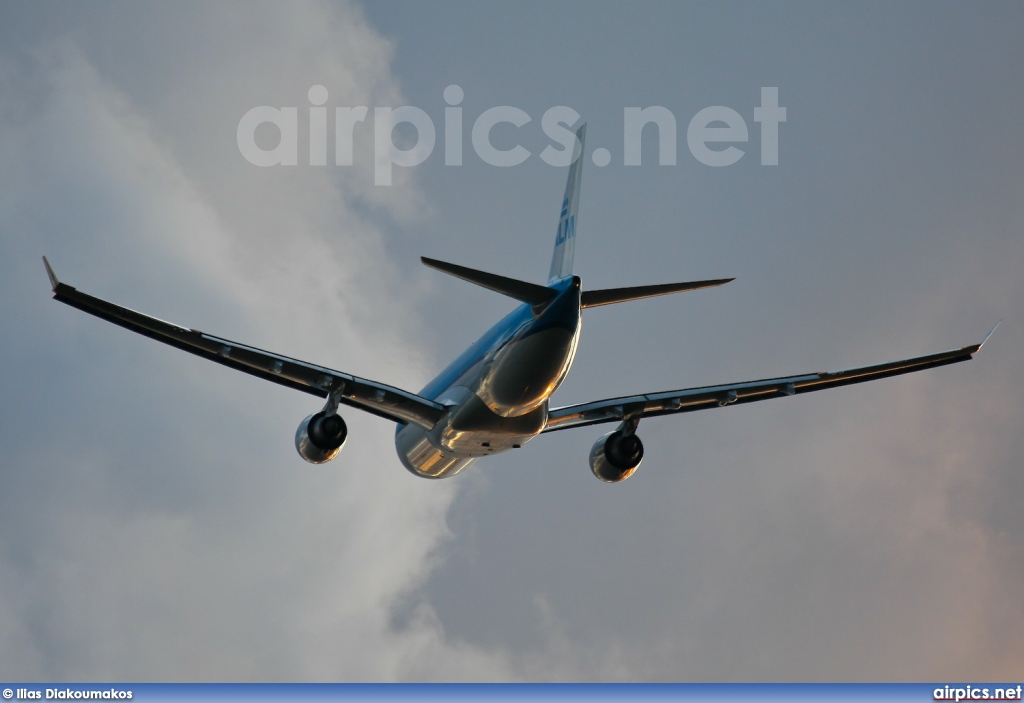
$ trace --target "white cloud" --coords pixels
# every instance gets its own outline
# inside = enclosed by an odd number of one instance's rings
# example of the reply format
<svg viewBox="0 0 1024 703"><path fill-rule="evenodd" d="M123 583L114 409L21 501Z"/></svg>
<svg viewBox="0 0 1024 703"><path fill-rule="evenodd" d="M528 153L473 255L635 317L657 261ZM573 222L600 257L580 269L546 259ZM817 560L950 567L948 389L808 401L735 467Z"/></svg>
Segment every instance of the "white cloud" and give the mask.
<svg viewBox="0 0 1024 703"><path fill-rule="evenodd" d="M639 474L621 487L599 485L583 458L598 432L557 433L445 483L408 476L393 455L390 423L350 411L351 444L331 466L307 467L293 453L291 431L319 402L158 345L49 300L39 256L45 252L68 283L138 309L231 338L415 389L437 365L419 341L434 334L454 349L499 305L483 295L421 322L414 254L390 228L413 231L502 271L533 246L529 228L553 227L562 178L552 173L444 169L437 161L397 171L393 188L374 188L370 145L352 168L253 168L237 153L236 121L256 104L305 106L309 85L326 85L332 105L399 105L405 102L390 65L395 51L350 4L309 4L186 5L60 6L73 30L13 41L7 24L0 73L0 399L0 675L21 678L462 679L997 678L1013 672L1022 652L1019 375L1019 208L957 192L970 182L1016 183L1013 170L993 175L985 159L940 170L901 157L892 177L915 189L897 197L879 173L903 143L842 149L814 129L855 134L859 123L828 106L851 97L826 60L776 68L794 100L780 170L735 171L592 169L585 178L585 280L610 286L719 269L740 280L713 294L599 310L585 323L584 350L560 401L867 362L969 342L1003 313L1007 321L977 362L807 398L644 423L648 455ZM430 7L443 18L459 75L417 72L440 111L440 88L454 81L498 104L529 94L542 105L589 95L618 119L637 94L671 96L675 79L695 101L719 100L692 81L694 64L720 85L757 86L745 66L772 62L771 52L698 35L699 21L689 42L650 43L613 13L570 37L510 12L509 44L461 29L451 7ZM874 50L840 65L864 75L860 96L887 110L910 104L899 85L877 92L897 61ZM455 222L423 222L431 206L415 182L435 176ZM564 39L576 43L584 93L564 92ZM791 56L829 55L817 32L800 32ZM415 11L413 61L438 54ZM1005 118L993 109L991 144L1010 144ZM946 129L949 105L912 103ZM934 94L966 105L937 68ZM673 78L634 69L644 63L682 66ZM793 19L782 14L762 36L784 36ZM730 61L702 62L703 53L736 52ZM912 153L931 153L939 143L919 138ZM607 51L613 32L629 54ZM920 25L908 15L892 31ZM959 217L979 232L966 238ZM524 57L524 36L538 49Z"/></svg>
<svg viewBox="0 0 1024 703"><path fill-rule="evenodd" d="M458 486L424 481L406 474L392 454L392 425L372 417L349 417L355 438L333 466L304 465L291 447L292 428L321 402L193 359L51 302L33 285L30 309L40 315L11 348L23 363L5 388L8 399L43 395L30 419L19 412L4 429L3 530L0 534L0 676L24 679L372 679L507 677L512 673L502 656L451 642L416 589L425 579L447 534L445 514ZM399 94L388 68L389 49L352 7L309 4L267 7L233 23L213 9L172 12L158 32L187 41L183 61L212 61L211 70L185 77L170 104L137 85L146 75L105 76L103 65L118 54L90 56L90 46L69 40L38 47L30 63L6 62L0 154L5 191L0 211L9 266L4 295L14 295L25 279L42 284L38 254L48 252L60 276L82 289L182 323L412 388L423 380L411 316L394 292L395 272L384 255L380 226L356 212L360 178L308 168L259 170L243 162L228 134L229 150L204 141L244 112L223 86L263 85L269 100L284 100L313 82L326 83L343 100ZM373 198L379 213L409 218L402 203L420 199L408 180ZM302 31L306 56L262 40L270 27L277 35ZM396 622L397 608L411 605L416 616ZM197 35L211 26L220 28L217 42ZM140 62L166 60L167 54L142 52ZM234 63L214 60L227 43Z"/></svg>

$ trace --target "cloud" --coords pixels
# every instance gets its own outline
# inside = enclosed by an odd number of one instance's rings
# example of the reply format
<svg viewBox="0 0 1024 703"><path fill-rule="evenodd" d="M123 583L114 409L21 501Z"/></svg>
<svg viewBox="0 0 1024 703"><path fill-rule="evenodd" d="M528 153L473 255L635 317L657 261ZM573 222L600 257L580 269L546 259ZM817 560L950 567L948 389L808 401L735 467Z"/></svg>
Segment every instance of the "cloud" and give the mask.
<svg viewBox="0 0 1024 703"><path fill-rule="evenodd" d="M79 288L168 319L354 372L414 387L426 378L410 335L417 327L396 291L397 274L385 255L382 220L415 216L405 205L421 198L408 178L380 195L359 188L359 178L308 168L259 170L240 159L230 126L255 99L283 105L317 81L343 101L399 99L387 42L368 28L355 7L310 3L280 7L269 3L238 22L221 15L223 6L154 11L131 38L137 71L108 68L124 54L69 36L35 45L29 57L5 57L0 107L4 297L3 324L18 324L25 333L4 344L4 356L18 371L4 379L3 466L0 475L0 676L13 679L347 679L506 678L512 673L503 655L452 642L417 590L437 562L438 548L449 538L444 518L458 485L423 481L406 474L391 451L393 426L371 417L349 417L353 438L340 459L324 468L304 465L291 447L291 429L320 402L193 359L47 300L39 255L47 252L62 278ZM172 78L151 67L176 57L187 65ZM301 31L305 54L289 53ZM156 36L175 45L170 52L155 43Z"/></svg>
<svg viewBox="0 0 1024 703"><path fill-rule="evenodd" d="M738 20L719 11L659 10L664 42L622 14L592 15L576 34L513 9L499 23L458 16L458 6L407 7L382 38L355 4L300 4L87 6L11 6L0 30L0 363L0 676L24 679L542 679L565 680L1006 678L1024 653L1020 439L1020 207L1011 115L1020 111L991 92L993 70L1017 65L1018 42L986 37L984 50L954 61L914 13L884 22L860 15L848 42L831 42L835 20L772 13L744 20L749 31L726 40L703 29ZM291 446L291 431L318 401L183 354L53 302L38 256L47 253L63 279L85 291L211 333L414 389L508 304L416 270L419 251L539 281L546 269L564 175L536 162L517 169L444 168L439 155L416 169L395 169L395 186L374 189L370 157L349 168L256 168L242 160L234 140L238 119L254 105L305 107L310 85L325 85L332 105L401 105L417 89L440 125L443 87L455 81L466 89L465 123L487 105L517 101L537 116L550 104L589 105L594 145L621 120L621 105L665 103L682 116L709 104L752 105L761 84L777 84L790 113L775 171L745 160L728 169L587 167L577 265L586 285L608 286L729 274L739 279L719 291L588 312L579 360L556 402L873 362L974 341L1000 316L1008 318L977 362L773 403L643 422L647 458L637 475L619 487L597 483L584 459L599 430L552 434L450 481L427 482L406 474L393 454L391 424L349 411L350 445L325 468L303 465ZM910 34L925 72L901 68L913 94L892 77ZM952 126L973 121L988 139L957 142ZM885 124L918 124L923 113L937 134L885 128ZM846 112L854 104L870 105L882 122ZM576 55L572 77L552 69ZM949 86L952 63L970 80ZM401 90L397 70L417 80ZM671 75L644 66L681 66Z"/></svg>

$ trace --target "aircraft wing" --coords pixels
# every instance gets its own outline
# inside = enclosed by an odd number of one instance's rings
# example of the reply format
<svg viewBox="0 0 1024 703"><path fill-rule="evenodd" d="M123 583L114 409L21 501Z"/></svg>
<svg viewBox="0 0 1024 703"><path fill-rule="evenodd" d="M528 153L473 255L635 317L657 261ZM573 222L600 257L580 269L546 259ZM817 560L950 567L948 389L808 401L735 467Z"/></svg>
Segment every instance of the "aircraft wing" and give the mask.
<svg viewBox="0 0 1024 703"><path fill-rule="evenodd" d="M808 374L615 398L550 409L545 432L616 421L694 411L783 397L884 378L968 360L979 351L992 332L981 343L953 350L886 363L835 371Z"/></svg>
<svg viewBox="0 0 1024 703"><path fill-rule="evenodd" d="M444 406L405 390L273 353L163 321L88 295L58 280L44 256L44 262L53 287L54 299L125 328L218 363L278 384L326 398L332 391L337 391L339 402L397 422L417 424L427 429L432 428L445 411Z"/></svg>

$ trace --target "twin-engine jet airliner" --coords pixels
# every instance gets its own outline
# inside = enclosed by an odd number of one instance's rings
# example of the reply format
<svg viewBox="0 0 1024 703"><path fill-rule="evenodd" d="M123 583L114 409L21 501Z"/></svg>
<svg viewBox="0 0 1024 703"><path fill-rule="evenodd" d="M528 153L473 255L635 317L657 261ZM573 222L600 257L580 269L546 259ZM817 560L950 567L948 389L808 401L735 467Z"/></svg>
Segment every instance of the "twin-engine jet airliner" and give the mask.
<svg viewBox="0 0 1024 703"><path fill-rule="evenodd" d="M396 422L395 444L400 461L414 474L428 479L455 476L478 458L518 448L542 433L617 421L618 427L596 439L588 459L595 477L612 484L630 477L641 463L645 450L636 430L641 419L790 396L907 373L968 360L985 343L893 362L850 369L626 396L552 408L548 401L565 378L573 362L580 337L581 311L609 304L722 285L733 278L598 290L583 290L580 277L572 273L585 131L585 124L577 132L547 284L540 285L423 257L425 265L521 302L417 394L162 321L91 296L59 281L44 256L44 262L57 300L138 333L249 374L326 399L323 409L300 422L294 439L298 453L309 463L324 463L336 457L347 439L347 425L337 411L342 403Z"/></svg>

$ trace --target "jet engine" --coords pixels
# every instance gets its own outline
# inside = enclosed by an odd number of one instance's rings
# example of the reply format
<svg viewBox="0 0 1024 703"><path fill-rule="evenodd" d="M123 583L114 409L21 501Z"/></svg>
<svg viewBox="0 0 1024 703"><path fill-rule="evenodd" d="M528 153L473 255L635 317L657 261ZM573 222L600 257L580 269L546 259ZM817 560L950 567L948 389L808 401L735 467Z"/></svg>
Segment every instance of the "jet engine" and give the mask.
<svg viewBox="0 0 1024 703"><path fill-rule="evenodd" d="M324 463L336 457L347 439L347 425L339 415L320 412L303 419L296 432L295 439L296 448L301 457L308 462L316 464Z"/></svg>
<svg viewBox="0 0 1024 703"><path fill-rule="evenodd" d="M594 444L589 457L590 465L595 476L602 481L609 483L614 483L622 481L632 475L643 459L643 445L639 437L634 434L626 434L620 429L601 436Z"/></svg>

